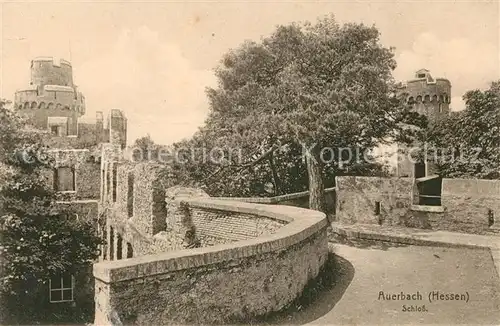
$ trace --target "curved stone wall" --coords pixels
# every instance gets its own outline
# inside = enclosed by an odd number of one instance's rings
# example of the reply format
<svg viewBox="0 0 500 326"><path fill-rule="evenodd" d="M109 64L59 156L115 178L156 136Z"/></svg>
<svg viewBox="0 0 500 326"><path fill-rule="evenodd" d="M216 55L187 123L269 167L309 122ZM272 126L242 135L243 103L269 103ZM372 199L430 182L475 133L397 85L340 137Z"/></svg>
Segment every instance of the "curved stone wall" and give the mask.
<svg viewBox="0 0 500 326"><path fill-rule="evenodd" d="M176 200L188 203L189 208L209 219L223 211L225 215L244 216L254 216L261 220L275 221L280 224L272 233L254 237L245 236L243 240L192 249L187 249L114 261L101 262L94 265L96 300L95 325L135 324L140 325L157 325L195 323L212 324L229 323L279 310L298 297L309 280L316 277L327 258L328 251L326 227L328 221L323 213L296 207L276 205L266 205L208 198L182 198ZM196 233L204 233L203 228L199 228ZM233 232L238 233L237 224Z"/></svg>

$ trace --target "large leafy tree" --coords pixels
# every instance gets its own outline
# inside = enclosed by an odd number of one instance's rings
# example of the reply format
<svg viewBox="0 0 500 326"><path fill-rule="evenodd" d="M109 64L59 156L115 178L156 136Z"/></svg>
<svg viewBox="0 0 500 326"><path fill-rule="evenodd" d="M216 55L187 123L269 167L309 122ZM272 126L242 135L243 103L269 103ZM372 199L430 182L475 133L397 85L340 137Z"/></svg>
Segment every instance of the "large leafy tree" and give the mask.
<svg viewBox="0 0 500 326"><path fill-rule="evenodd" d="M500 80L491 84L490 88L484 91L478 90L468 91L463 97L466 104L465 110L453 113L449 116L437 122L430 128L428 137L432 152L428 153L429 159L435 160L442 175L446 177L468 177L491 179L500 179Z"/></svg>
<svg viewBox="0 0 500 326"><path fill-rule="evenodd" d="M36 313L39 304L35 304L40 286L46 284L50 277L64 273L75 273L88 266L98 257L98 247L101 243L93 224L89 221L76 219L72 213L59 210L55 203L55 195L43 176L43 170L50 167L52 163L45 151L45 146L39 142L39 138L35 130L27 130L25 122L13 112L5 108L3 100L0 104L0 169L4 170L2 183L0 187L0 237L2 249L3 271L1 289L6 297L5 305L10 305L12 317L25 322L34 322L41 316Z"/></svg>
<svg viewBox="0 0 500 326"><path fill-rule="evenodd" d="M334 174L373 169L365 153L388 138L398 139L408 135L402 125L411 115L403 102L391 74L396 65L392 50L380 45L378 29L360 24L337 25L333 17L327 17L312 24L308 23L277 27L273 34L259 42L247 42L226 54L216 72L219 87L208 90L210 113L205 125L196 137L194 144L222 149L227 159L213 173L218 177L221 171L232 169L237 175L256 167L256 163L268 162L268 170L276 188L281 188L285 184L299 183L305 176L310 192L310 208L323 211L325 182L332 182ZM228 154L236 148L243 153L244 160L237 162ZM278 181L279 169L276 165L290 172ZM200 170L211 180L212 174L206 175L210 161ZM307 172L294 178L293 172Z"/></svg>

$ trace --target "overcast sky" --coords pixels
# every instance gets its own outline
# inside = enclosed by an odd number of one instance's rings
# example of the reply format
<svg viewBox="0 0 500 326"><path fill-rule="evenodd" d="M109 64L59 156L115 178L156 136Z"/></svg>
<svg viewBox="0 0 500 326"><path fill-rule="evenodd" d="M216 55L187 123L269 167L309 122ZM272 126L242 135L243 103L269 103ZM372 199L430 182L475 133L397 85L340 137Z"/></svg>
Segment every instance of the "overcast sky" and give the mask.
<svg viewBox="0 0 500 326"><path fill-rule="evenodd" d="M2 3L1 8L1 69L0 89L2 97L13 99L14 91L28 84L30 60L37 56L55 56L71 60L74 68L74 80L86 97L88 117L93 118L96 111L107 111L112 108L122 109L128 117L129 141L149 133L158 143L167 144L190 136L204 120L208 109L204 88L215 83L212 70L227 50L236 47L246 39L256 40L271 33L276 25L314 19L333 12L339 22L362 22L379 28L383 45L395 47L398 67L393 76L400 80L412 78L415 71L421 68L430 69L433 76L449 78L452 83L452 106L456 111L464 107L461 97L466 90L478 88L485 89L492 80L500 78L499 35L499 5L497 1L457 1L426 2L422 1L365 1L354 3L347 1L301 1L271 2L229 1L125 3L121 2L39 3Z"/></svg>

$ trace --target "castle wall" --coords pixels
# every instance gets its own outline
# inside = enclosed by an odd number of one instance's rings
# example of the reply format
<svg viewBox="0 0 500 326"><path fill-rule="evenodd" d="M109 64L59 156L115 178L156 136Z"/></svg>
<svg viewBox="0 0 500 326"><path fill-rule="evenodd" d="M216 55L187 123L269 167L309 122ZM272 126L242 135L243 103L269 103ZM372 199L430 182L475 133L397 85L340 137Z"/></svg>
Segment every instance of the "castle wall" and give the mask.
<svg viewBox="0 0 500 326"><path fill-rule="evenodd" d="M69 110L62 107L53 107L50 109L37 109L39 108L31 109L23 109L20 113L28 117L31 123L36 127L40 129L48 129L48 123L49 117L68 117L68 126L67 135L77 135L77 126L79 114L75 111Z"/></svg>
<svg viewBox="0 0 500 326"><path fill-rule="evenodd" d="M336 218L339 222L347 224L361 223L370 224L399 225L401 219L409 209L412 203L412 198L413 180L410 178L399 178L365 177L344 176L336 178L337 204ZM377 201L380 206L380 212L378 215L376 211Z"/></svg>
<svg viewBox="0 0 500 326"><path fill-rule="evenodd" d="M370 224L393 225L468 233L482 234L488 231L491 225L500 214L500 180L455 179L442 179L441 206L433 206L431 211L413 207L413 194L417 192L411 178L346 177L337 177L337 211L336 216L339 222L349 224L359 223ZM379 204L379 214L375 213Z"/></svg>
<svg viewBox="0 0 500 326"><path fill-rule="evenodd" d="M53 150L49 151L50 158L54 160L51 168L48 168L43 171L47 184L52 185L54 184L54 169L61 167L70 167L75 169L75 187L76 191L56 194L59 200L65 201L78 200L85 200L89 199L96 200L99 198L100 179L100 161L94 155L94 153L88 150L69 150Z"/></svg>
<svg viewBox="0 0 500 326"><path fill-rule="evenodd" d="M308 281L316 276L326 260L328 252L325 214L294 207L263 205L205 198L182 198L196 214L203 211L203 216L217 218L223 210L225 215L235 218L251 215L262 219L281 220L285 225L275 232L264 237L260 236L244 240L197 249L188 249L114 261L101 262L94 265L94 275L96 279L96 311L95 324L106 325L121 323L128 324L144 324L220 323L242 320L282 309L299 295ZM242 227L233 229L234 235L247 228L243 222ZM189 214L182 223L188 226ZM190 221L196 226L197 216ZM149 302L155 302L154 309Z"/></svg>
<svg viewBox="0 0 500 326"><path fill-rule="evenodd" d="M458 179L443 179L442 190L442 205L445 209L445 214L440 222L440 227L444 229L465 232L479 233L490 228L488 214L493 214L492 218L500 222L500 180Z"/></svg>

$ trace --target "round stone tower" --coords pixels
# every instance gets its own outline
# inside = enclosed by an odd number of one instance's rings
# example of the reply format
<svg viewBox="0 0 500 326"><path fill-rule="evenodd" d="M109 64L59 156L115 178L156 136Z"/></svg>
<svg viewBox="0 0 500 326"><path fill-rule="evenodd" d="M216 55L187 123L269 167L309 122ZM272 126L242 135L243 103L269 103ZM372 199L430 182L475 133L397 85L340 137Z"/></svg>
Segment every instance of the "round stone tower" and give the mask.
<svg viewBox="0 0 500 326"><path fill-rule="evenodd" d="M71 63L63 59L59 60L52 58L37 57L31 61L31 83L35 85L39 85L42 87L46 85L56 85L73 87L73 79Z"/></svg>
<svg viewBox="0 0 500 326"><path fill-rule="evenodd" d="M449 114L450 110L449 106L451 98L451 85L450 81L444 78L433 78L428 70L422 69L416 72L414 79L407 81L406 85L407 99L408 103L413 106L414 110L426 116L431 121L441 116Z"/></svg>
<svg viewBox="0 0 500 326"><path fill-rule="evenodd" d="M85 112L85 99L83 95L73 83L73 76L71 63L63 59L59 60L51 57L39 57L31 60L31 78L30 85L20 90L15 93L15 107L23 114L27 115L36 127L44 129L47 128L53 130L58 136L77 135L78 118L82 116Z"/></svg>

